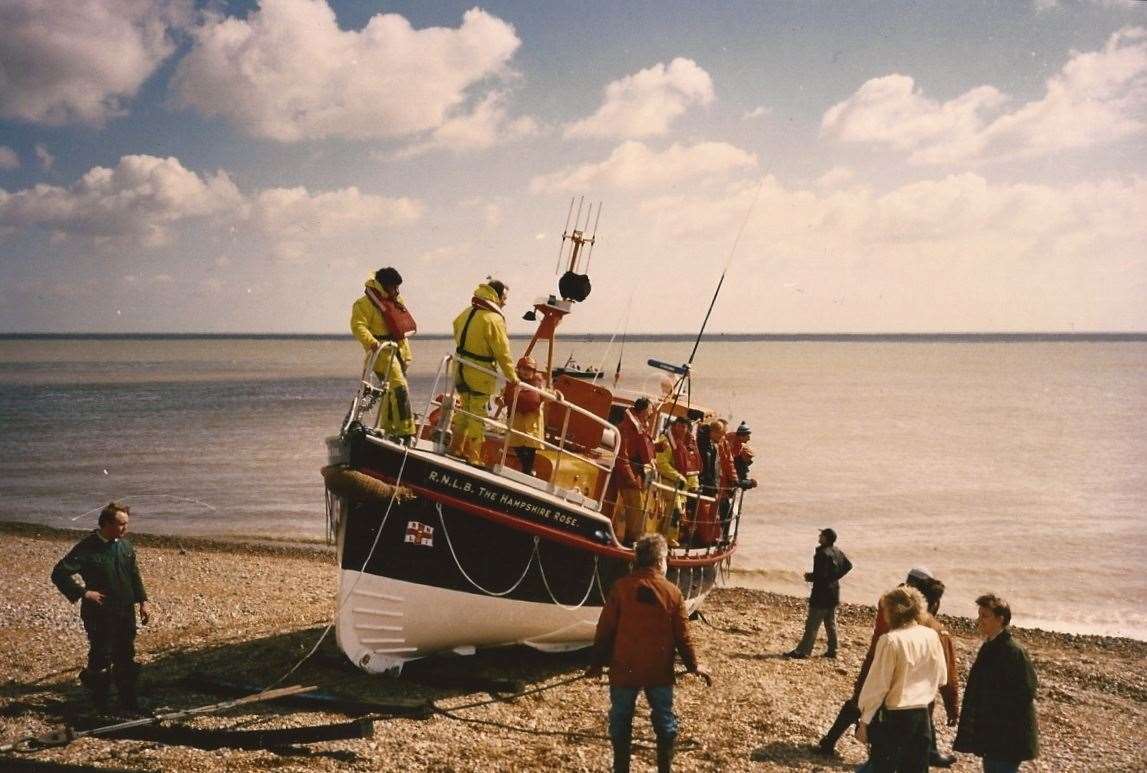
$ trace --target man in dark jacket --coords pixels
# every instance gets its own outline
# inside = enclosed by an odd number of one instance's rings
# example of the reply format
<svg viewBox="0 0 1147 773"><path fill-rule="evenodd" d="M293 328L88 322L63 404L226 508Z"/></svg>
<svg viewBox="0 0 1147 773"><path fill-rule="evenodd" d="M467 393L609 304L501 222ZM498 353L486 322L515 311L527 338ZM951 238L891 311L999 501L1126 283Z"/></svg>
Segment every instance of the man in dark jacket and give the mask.
<svg viewBox="0 0 1147 773"><path fill-rule="evenodd" d="M839 580L851 570L852 564L844 553L834 546L837 536L833 529L827 528L819 531L818 546L814 554L813 571L805 574L805 580L812 583L805 630L802 640L795 649L785 654L788 658L805 659L811 654L821 622L825 627L828 641L824 657L836 658L838 644L836 622L836 610L840 602L840 591Z"/></svg>
<svg viewBox="0 0 1147 773"><path fill-rule="evenodd" d="M977 626L985 640L968 675L957 734L953 747L957 751L972 753L982 757L984 773L1015 773L1022 762L1038 757L1038 729L1034 701L1038 682L1027 651L1012 638L1009 627L1012 612L1007 602L994 594L987 594L975 599L979 608Z"/></svg>
<svg viewBox="0 0 1147 773"><path fill-rule="evenodd" d="M113 502L101 510L97 529L76 544L55 567L51 575L52 581L71 603L81 599L80 615L89 641L87 667L80 673L80 680L90 692L97 708L105 707L111 682L115 682L119 699L124 708L134 711L138 709L136 689L137 666L134 660L136 627L135 604L139 605L141 623L148 624L150 617L147 596L140 575L133 546L124 538L129 520L129 508ZM84 580L82 586L73 577L78 574Z"/></svg>
<svg viewBox="0 0 1147 773"><path fill-rule="evenodd" d="M657 743L658 773L670 771L678 724L673 709L673 694L675 654L679 652L689 672L699 675L709 684L711 679L708 671L698 662L689 631L682 593L664 575L667 565L667 542L659 533L641 537L635 545L635 571L613 583L596 629L593 659L586 675L595 678L601 675L603 666L609 665L610 696L609 729L613 748L615 773L628 773L630 765L632 722L638 693L643 691L650 706Z"/></svg>

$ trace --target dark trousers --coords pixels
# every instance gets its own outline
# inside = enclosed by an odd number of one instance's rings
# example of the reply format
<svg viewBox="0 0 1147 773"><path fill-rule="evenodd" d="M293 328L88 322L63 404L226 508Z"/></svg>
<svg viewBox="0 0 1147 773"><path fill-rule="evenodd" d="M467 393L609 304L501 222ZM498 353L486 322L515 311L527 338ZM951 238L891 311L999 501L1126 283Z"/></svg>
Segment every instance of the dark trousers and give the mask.
<svg viewBox="0 0 1147 773"><path fill-rule="evenodd" d="M528 475L532 474L535 462L537 450L536 448L523 446L518 446L513 449L518 460L522 472Z"/></svg>
<svg viewBox="0 0 1147 773"><path fill-rule="evenodd" d="M827 637L827 652L836 653L838 643L836 617L836 606L824 607L813 606L810 601L808 610L804 635L794 651L806 656L810 655L815 644L817 634L822 622L825 628Z"/></svg>
<svg viewBox="0 0 1147 773"><path fill-rule="evenodd" d="M137 668L134 660L135 652L136 621L134 606L99 605L85 601L81 606L81 617L89 642L86 677L81 676L98 699L106 697L108 687L113 678L120 697L134 699Z"/></svg>
<svg viewBox="0 0 1147 773"><path fill-rule="evenodd" d="M882 721L873 723L869 728L871 747L870 759L874 773L927 773L929 765L929 755L931 743L931 726L927 708L897 710L881 710Z"/></svg>
<svg viewBox="0 0 1147 773"><path fill-rule="evenodd" d="M819 745L826 749L833 749L841 737L859 720L861 713L855 699L850 698L843 703L833 724L820 740ZM932 716L933 705L929 705L929 717L930 745L929 752L930 758L939 754L934 723Z"/></svg>

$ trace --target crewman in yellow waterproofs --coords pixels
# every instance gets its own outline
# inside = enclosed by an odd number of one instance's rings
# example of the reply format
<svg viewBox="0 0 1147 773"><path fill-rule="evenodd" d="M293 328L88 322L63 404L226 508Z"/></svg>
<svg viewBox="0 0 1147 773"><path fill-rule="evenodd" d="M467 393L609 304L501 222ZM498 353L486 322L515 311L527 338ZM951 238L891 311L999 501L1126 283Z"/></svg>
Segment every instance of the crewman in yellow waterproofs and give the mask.
<svg viewBox="0 0 1147 773"><path fill-rule="evenodd" d="M460 401L461 410L454 413L452 424L453 436L449 453L473 464L479 464L485 435L482 417L486 415L488 400L496 390L496 376L465 365L466 360L492 370L499 369L509 382L516 384L519 380L511 356L505 320L501 310L507 301L509 288L500 280L490 279L475 289L470 305L459 314L452 323L458 364L455 371L455 385Z"/></svg>
<svg viewBox="0 0 1147 773"><path fill-rule="evenodd" d="M409 389L405 374L413 359L410 343L406 336L416 331L416 326L399 293L402 277L394 267L383 267L366 280L363 296L353 304L350 322L351 332L367 351L378 350L384 341L393 341L398 347L381 353L374 364L374 371L387 386L380 410L380 427L386 434L403 442L411 442L415 431L415 424L409 398Z"/></svg>
<svg viewBox="0 0 1147 773"><path fill-rule="evenodd" d="M652 513L647 517L646 532L660 532L672 547L679 545L681 520L685 517L687 505L685 491L695 495L699 490L700 457L690 423L686 417L677 416L667 432L663 433L656 444L656 466L662 484L674 487L675 491L662 493L662 511L660 517Z"/></svg>

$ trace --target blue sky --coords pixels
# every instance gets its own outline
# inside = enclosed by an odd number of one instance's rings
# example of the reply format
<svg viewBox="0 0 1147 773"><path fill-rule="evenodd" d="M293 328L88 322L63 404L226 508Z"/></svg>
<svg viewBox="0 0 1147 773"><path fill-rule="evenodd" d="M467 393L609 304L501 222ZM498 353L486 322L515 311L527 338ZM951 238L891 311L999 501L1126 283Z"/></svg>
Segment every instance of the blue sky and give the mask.
<svg viewBox="0 0 1147 773"><path fill-rule="evenodd" d="M512 285L511 319L555 285L553 270L571 196L604 203L590 298L566 325L570 331L639 332L695 331L727 260L730 274L710 324L713 331L832 332L1147 330L1147 3L1124 0L1034 0L1030 2L457 3L282 0L195 3L188 0L0 1L0 332L342 332L365 277L380 265L396 265L422 330L441 332L488 273Z"/></svg>

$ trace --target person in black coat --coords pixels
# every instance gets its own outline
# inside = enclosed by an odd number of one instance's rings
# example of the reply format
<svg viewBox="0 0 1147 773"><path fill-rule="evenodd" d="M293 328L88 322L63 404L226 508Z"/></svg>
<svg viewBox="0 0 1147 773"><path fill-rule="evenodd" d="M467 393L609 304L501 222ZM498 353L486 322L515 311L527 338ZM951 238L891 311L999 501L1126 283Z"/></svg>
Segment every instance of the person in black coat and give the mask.
<svg viewBox="0 0 1147 773"><path fill-rule="evenodd" d="M977 626L986 639L978 653L967 680L958 729L953 748L957 751L971 753L982 757L984 773L1015 773L1023 761L1038 757L1038 727L1034 702L1038 682L1031 660L1024 648L1014 640L1009 629L1011 611L1007 602L994 594L987 594L975 599L979 609Z"/></svg>
<svg viewBox="0 0 1147 773"><path fill-rule="evenodd" d="M814 554L813 571L805 574L805 580L812 583L804 636L795 649L784 655L789 658L804 659L810 656L821 622L825 627L828 641L824 657L836 658L838 644L836 622L836 610L840 603L840 591L839 580L851 570L852 564L844 553L835 546L837 535L833 529L827 528L819 531L818 546Z"/></svg>
<svg viewBox="0 0 1147 773"><path fill-rule="evenodd" d="M114 678L121 704L130 711L139 710L136 688L138 668L135 661L136 609L138 604L140 622L147 624L150 619L148 598L141 579L134 548L125 537L129 520L129 507L113 502L101 510L97 529L79 541L54 568L50 579L70 602L81 601L80 614L89 642L87 665L80 675L80 680L91 693L94 704L101 709L106 705L110 684ZM83 585L74 580L75 574L83 578Z"/></svg>

